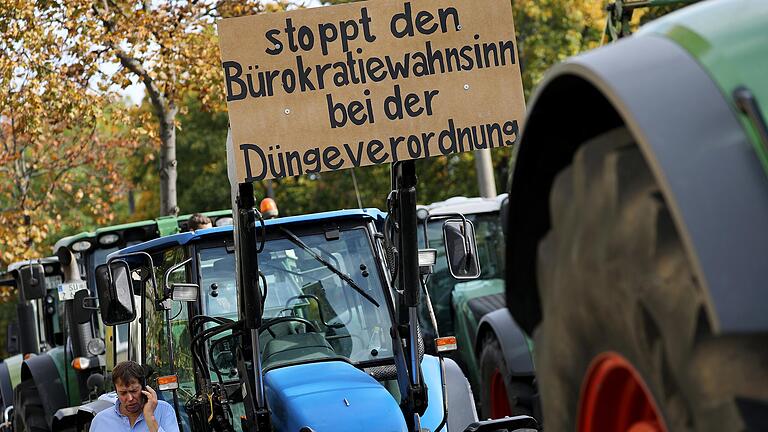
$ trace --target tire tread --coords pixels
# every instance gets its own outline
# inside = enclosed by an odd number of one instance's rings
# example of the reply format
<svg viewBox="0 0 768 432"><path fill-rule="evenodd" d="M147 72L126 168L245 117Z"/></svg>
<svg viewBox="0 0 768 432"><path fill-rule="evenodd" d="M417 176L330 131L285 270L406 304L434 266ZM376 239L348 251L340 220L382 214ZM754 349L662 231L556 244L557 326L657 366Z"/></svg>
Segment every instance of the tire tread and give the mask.
<svg viewBox="0 0 768 432"><path fill-rule="evenodd" d="M666 421L668 430L683 431L747 430L747 422L738 414L737 397L748 397L760 404L768 402L768 342L766 335L724 336L716 334L716 322L704 290L694 272L668 205L654 179L652 171L626 128L618 128L585 142L578 150L571 165L557 175L550 195L551 229L539 243L537 270L543 320L536 332L537 364L545 422L549 430L575 430L581 382L593 357L602 352L614 350L630 360L644 378Z"/></svg>

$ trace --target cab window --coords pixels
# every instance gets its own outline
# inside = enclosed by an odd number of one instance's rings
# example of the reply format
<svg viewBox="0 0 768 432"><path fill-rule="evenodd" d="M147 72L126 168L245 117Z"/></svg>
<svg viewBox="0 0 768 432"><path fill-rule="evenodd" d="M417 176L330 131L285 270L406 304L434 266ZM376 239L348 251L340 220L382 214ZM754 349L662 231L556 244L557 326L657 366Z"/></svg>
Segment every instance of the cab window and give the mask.
<svg viewBox="0 0 768 432"><path fill-rule="evenodd" d="M153 368L153 374L148 383L152 383L158 376L171 375L168 345L168 329L166 325L166 310L157 311L155 307L156 297L150 281L146 281L144 302L146 322L146 344L144 348L146 355L146 364ZM192 359L190 351L191 340L188 328L188 320L187 303L167 300L170 307L169 315L171 326L170 334L173 347L174 363L179 385L178 393L182 404L194 395L195 391L194 381L192 373ZM158 294L162 293L165 288L165 272L185 260L185 254L183 248L174 248L163 253L161 264L155 263L155 275L158 285ZM184 266L177 269L170 274L169 283L187 282L187 270ZM162 397L168 401L171 397L170 391Z"/></svg>

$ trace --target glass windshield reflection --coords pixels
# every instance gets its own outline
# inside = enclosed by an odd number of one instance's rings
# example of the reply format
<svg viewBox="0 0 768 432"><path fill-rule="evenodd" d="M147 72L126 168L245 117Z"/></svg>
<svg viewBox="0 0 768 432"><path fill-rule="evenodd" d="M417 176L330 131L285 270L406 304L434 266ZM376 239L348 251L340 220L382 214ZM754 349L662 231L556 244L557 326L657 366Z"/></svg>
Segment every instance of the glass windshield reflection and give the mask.
<svg viewBox="0 0 768 432"><path fill-rule="evenodd" d="M392 357L391 341L387 334L388 313L371 245L364 229L341 230L339 239L327 240L324 234L299 235L302 241L316 253L343 273L349 275L359 287L376 300L378 307L356 291L344 280L298 245L284 238L268 241L259 257L259 267L267 282L267 289L260 340L266 368L272 363L297 360L289 351L299 345L319 346L317 352L301 352L309 360L325 355L342 357L355 363ZM224 247L201 250L200 255L204 312L208 315L237 320L237 303L234 253L227 253Z"/></svg>

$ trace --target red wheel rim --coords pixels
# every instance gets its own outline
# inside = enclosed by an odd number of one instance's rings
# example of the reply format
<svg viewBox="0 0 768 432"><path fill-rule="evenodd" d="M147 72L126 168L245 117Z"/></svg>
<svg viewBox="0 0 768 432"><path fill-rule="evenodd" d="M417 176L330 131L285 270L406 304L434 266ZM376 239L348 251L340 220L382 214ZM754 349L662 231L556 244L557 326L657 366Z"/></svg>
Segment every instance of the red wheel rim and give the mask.
<svg viewBox="0 0 768 432"><path fill-rule="evenodd" d="M491 414L492 418L502 418L506 416L511 416L511 411L509 406L508 397L505 384L502 375L497 368L492 375L490 384L491 404Z"/></svg>
<svg viewBox="0 0 768 432"><path fill-rule="evenodd" d="M667 430L657 405L639 373L625 358L613 352L599 354L591 363L582 387L579 407L578 432L666 432Z"/></svg>

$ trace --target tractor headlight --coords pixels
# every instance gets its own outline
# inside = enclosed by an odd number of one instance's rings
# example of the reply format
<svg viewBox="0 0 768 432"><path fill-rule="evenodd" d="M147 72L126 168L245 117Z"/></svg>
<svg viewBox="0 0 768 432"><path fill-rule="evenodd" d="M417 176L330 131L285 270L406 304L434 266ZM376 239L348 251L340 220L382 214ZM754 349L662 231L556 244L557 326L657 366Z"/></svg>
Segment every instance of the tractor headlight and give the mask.
<svg viewBox="0 0 768 432"><path fill-rule="evenodd" d="M116 234L104 234L103 236L99 237L99 244L103 246L108 246L117 243L118 240L120 240L120 236Z"/></svg>
<svg viewBox="0 0 768 432"><path fill-rule="evenodd" d="M86 240L81 240L71 245L71 248L73 252L84 252L88 250L92 247L92 243Z"/></svg>
<svg viewBox="0 0 768 432"><path fill-rule="evenodd" d="M105 234L100 237L99 238L99 244L103 246L108 246L113 244L119 241L120 238L118 234L112 233L108 233L110 234Z"/></svg>
<svg viewBox="0 0 768 432"><path fill-rule="evenodd" d="M99 338L95 338L90 340L87 344L87 352L93 356L97 356L104 353L106 347L104 342Z"/></svg>

